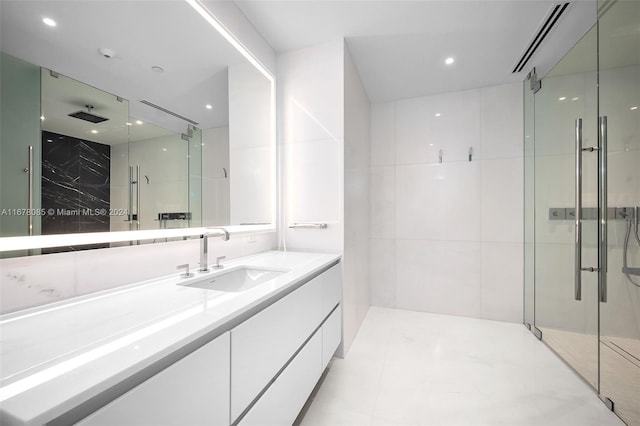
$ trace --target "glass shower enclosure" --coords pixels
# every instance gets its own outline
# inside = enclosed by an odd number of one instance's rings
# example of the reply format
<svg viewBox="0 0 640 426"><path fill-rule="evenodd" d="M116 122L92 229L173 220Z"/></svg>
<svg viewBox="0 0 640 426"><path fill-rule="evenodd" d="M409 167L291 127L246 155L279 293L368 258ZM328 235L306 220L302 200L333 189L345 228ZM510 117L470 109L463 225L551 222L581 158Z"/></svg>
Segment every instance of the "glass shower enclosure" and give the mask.
<svg viewBox="0 0 640 426"><path fill-rule="evenodd" d="M537 335L591 385L605 403L629 425L640 425L640 200L640 33L640 2L636 1L599 1L598 22L543 79L540 90L531 90L531 80L524 83L525 117L525 236L525 298L524 321Z"/></svg>

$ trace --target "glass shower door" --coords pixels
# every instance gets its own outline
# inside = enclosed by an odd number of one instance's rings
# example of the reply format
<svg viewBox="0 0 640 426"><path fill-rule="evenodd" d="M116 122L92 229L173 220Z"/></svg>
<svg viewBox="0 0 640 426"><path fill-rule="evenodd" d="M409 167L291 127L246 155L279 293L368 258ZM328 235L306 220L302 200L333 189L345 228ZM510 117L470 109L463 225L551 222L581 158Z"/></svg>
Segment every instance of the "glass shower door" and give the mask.
<svg viewBox="0 0 640 426"><path fill-rule="evenodd" d="M600 114L607 120L601 131L607 143L607 196L610 213L607 225L607 266L602 285L600 308L600 397L629 425L640 425L640 242L638 226L638 209L640 198L640 1L600 1L599 34L599 93Z"/></svg>
<svg viewBox="0 0 640 426"><path fill-rule="evenodd" d="M542 87L535 95L535 142L534 165L535 221L534 225L535 243L535 325L545 342L597 390L598 384L598 220L599 194L598 190L597 89L597 30L595 26L555 67L542 81ZM576 222L576 209L582 207L581 221Z"/></svg>

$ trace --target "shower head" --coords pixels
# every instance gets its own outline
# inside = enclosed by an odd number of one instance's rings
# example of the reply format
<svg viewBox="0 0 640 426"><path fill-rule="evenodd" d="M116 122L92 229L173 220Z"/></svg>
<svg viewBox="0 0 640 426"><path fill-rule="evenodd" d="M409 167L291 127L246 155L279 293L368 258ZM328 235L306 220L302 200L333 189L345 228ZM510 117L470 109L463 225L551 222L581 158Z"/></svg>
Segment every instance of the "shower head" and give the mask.
<svg viewBox="0 0 640 426"><path fill-rule="evenodd" d="M76 111L78 112L68 114L68 116L72 117L93 123L100 123L108 120L108 118L102 117L91 113L91 111L94 107L91 105L85 105L88 111Z"/></svg>

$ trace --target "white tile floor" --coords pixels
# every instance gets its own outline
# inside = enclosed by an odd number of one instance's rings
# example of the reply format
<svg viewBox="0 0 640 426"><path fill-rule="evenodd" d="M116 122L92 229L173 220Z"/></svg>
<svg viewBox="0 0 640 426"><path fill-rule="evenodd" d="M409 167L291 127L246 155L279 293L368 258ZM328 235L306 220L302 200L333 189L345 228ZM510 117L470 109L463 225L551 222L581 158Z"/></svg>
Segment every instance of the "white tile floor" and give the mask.
<svg viewBox="0 0 640 426"><path fill-rule="evenodd" d="M346 358L335 360L302 420L301 425L489 425L624 425L615 415L609 411L585 383L522 325L450 316L371 307Z"/></svg>

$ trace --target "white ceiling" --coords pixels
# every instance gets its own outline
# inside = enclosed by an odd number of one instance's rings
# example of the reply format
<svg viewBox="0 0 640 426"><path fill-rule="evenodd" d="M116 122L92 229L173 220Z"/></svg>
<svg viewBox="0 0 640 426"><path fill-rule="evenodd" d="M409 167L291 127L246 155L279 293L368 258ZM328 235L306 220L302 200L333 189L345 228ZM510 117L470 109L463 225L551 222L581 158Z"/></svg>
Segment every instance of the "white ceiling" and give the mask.
<svg viewBox="0 0 640 426"><path fill-rule="evenodd" d="M344 38L371 101L379 102L520 81L524 79L530 67L517 74L511 74L512 69L553 5L558 2L543 0L504 0L500 1L478 0L354 0L350 1L318 0L235 0L235 2L271 46L279 53L291 51L326 42ZM545 73L595 22L596 0L572 1L558 28L551 33L541 50L530 62ZM450 56L456 58L453 66L446 66L443 61Z"/></svg>

